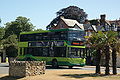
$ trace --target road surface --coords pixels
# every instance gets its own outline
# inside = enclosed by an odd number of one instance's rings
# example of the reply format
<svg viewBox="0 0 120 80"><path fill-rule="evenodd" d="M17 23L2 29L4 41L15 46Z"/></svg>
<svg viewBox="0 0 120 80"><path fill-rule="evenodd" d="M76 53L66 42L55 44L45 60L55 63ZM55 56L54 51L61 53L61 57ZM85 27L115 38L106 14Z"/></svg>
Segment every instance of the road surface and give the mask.
<svg viewBox="0 0 120 80"><path fill-rule="evenodd" d="M9 74L9 64L7 63L0 63L0 74ZM87 70L90 70L95 71L95 66L85 66L83 67L73 67L73 69ZM63 69L61 70L65 69L63 70L70 69L66 66L64 66L57 68L59 69L54 69L50 66L48 66L47 65L46 70L59 70ZM101 71L104 72L105 71L105 67L101 67ZM117 72L120 73L120 68L117 68ZM112 68L110 68L110 72L112 72Z"/></svg>

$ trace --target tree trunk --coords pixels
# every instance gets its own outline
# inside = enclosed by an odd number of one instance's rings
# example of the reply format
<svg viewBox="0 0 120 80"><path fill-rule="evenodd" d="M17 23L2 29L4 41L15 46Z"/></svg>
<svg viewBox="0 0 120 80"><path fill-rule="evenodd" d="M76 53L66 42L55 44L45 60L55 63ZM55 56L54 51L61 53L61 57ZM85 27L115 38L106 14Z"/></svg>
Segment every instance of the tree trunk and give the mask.
<svg viewBox="0 0 120 80"><path fill-rule="evenodd" d="M1 57L1 61L2 63L6 62L6 54L4 49Z"/></svg>
<svg viewBox="0 0 120 80"><path fill-rule="evenodd" d="M105 74L108 75L110 74L110 72L109 69L110 71L109 66L110 54L109 50L109 46L106 46L105 49L105 68L106 66Z"/></svg>
<svg viewBox="0 0 120 80"><path fill-rule="evenodd" d="M100 68L100 66L101 54L100 50L97 50L96 57L96 74L100 74L101 73Z"/></svg>
<svg viewBox="0 0 120 80"><path fill-rule="evenodd" d="M117 72L116 61L117 57L116 50L117 49L113 48L112 53L112 62L113 74L117 74Z"/></svg>

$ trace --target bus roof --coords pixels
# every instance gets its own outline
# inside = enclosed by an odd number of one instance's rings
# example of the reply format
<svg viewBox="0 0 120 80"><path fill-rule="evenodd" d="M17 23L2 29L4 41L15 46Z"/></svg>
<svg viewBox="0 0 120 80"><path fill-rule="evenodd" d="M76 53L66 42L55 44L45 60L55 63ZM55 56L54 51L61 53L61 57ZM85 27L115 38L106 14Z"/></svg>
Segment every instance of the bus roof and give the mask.
<svg viewBox="0 0 120 80"><path fill-rule="evenodd" d="M49 30L36 31L24 32L19 33L22 34L28 34L41 33L53 32L66 31L76 30L79 31L84 31L80 29L70 28L64 28L66 29L61 29Z"/></svg>

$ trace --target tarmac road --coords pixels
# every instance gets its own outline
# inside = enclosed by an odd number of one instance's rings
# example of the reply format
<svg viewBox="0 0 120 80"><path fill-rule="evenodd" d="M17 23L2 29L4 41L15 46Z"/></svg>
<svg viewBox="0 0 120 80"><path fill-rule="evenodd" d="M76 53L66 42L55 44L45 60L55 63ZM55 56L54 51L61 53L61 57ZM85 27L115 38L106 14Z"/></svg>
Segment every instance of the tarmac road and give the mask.
<svg viewBox="0 0 120 80"><path fill-rule="evenodd" d="M7 63L0 63L0 74L8 74L9 72L9 64Z"/></svg>
<svg viewBox="0 0 120 80"><path fill-rule="evenodd" d="M0 74L9 74L9 64L7 63L0 63ZM85 66L83 67L73 67L73 69L87 70L90 70L95 71L95 66ZM64 66L57 68L59 69L54 69L50 66L48 66L47 65L46 70L59 70L63 69L61 70L65 69L63 70L70 69L66 66ZM105 67L101 67L101 71L104 72L105 71ZM117 72L120 73L120 68L117 68ZM110 68L110 72L112 72L112 68Z"/></svg>

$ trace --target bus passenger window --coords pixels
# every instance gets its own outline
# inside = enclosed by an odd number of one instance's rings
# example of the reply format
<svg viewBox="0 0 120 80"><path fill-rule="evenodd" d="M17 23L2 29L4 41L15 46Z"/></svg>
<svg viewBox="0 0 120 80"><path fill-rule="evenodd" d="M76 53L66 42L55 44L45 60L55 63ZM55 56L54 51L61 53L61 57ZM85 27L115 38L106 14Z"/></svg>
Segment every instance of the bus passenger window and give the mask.
<svg viewBox="0 0 120 80"><path fill-rule="evenodd" d="M48 54L48 48L44 47L43 48L43 55L41 55L45 57L46 56L47 58Z"/></svg>
<svg viewBox="0 0 120 80"><path fill-rule="evenodd" d="M64 47L56 47L54 51L55 51L55 52L54 56L57 57L65 57L66 55L66 50L65 52L66 48Z"/></svg>
<svg viewBox="0 0 120 80"><path fill-rule="evenodd" d="M27 49L28 48L24 48L24 54L28 54Z"/></svg>
<svg viewBox="0 0 120 80"><path fill-rule="evenodd" d="M37 36L35 37L36 41L41 40L42 40L42 36Z"/></svg>
<svg viewBox="0 0 120 80"><path fill-rule="evenodd" d="M22 48L20 48L20 52L19 52L21 56L22 54Z"/></svg>
<svg viewBox="0 0 120 80"><path fill-rule="evenodd" d="M79 52L78 48L69 48L69 53L68 57L73 58L77 58L81 56L79 56Z"/></svg>

